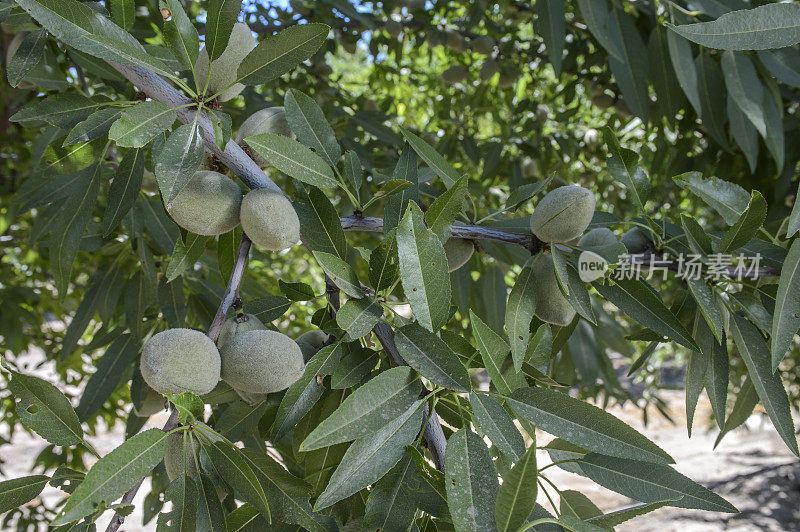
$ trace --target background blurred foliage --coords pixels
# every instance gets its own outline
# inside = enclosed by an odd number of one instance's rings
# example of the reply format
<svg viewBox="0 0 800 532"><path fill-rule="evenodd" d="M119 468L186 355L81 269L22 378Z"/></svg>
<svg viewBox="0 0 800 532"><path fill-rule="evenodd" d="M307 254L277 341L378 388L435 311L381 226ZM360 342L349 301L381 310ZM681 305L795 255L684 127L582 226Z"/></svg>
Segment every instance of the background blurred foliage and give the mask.
<svg viewBox="0 0 800 532"><path fill-rule="evenodd" d="M727 129L712 131L680 92L674 108L667 109L659 96L642 117L635 117L609 65L608 54L587 26L575 2L566 2L566 44L559 71L555 69L544 17L531 2L499 0L425 2L401 1L294 0L287 2L245 2L246 22L261 36L300 22L324 22L333 28L332 37L311 60L265 87L247 89L226 107L235 128L257 109L281 104L289 87L315 97L345 149L358 153L372 187L391 176L402 142L397 125L418 131L460 172L470 175L469 220L477 221L501 208L513 189L554 176L553 185L578 183L596 192L599 210L615 215L619 234L639 212L605 167L606 152L600 130L606 125L616 132L622 145L639 153L653 187L648 215L678 223L680 213L692 214L709 233L726 227L706 206L674 183L672 177L693 170L760 191L769 201L768 225L776 232L792 206L796 165L799 156L797 88L785 83L776 84L782 107L782 149L779 154L761 142L752 168ZM30 347L44 350L41 365L53 361L68 396L75 398L124 319L126 294L118 292L99 313L108 319L92 320L75 349L62 354L66 316L74 316L85 294L100 272L118 267L119 278L129 283L141 267L138 251L143 244L155 253L154 267L162 278L169 255L153 234L133 240L120 233L112 243L91 230L102 218L95 216L82 242L69 293L55 297L46 246L36 246L37 208L21 212L15 197L43 147L43 135L7 120L25 103L40 96L40 89L57 90L69 82L85 87L87 72L106 81L93 87L95 94L121 92L129 101L138 98L132 86L87 58L78 60L50 41L26 87L11 88L2 76L0 128L0 277L2 349L9 365L15 368ZM631 361L641 355L648 343L620 341L635 326L627 317L597 305L600 328L581 323L574 339L597 347L596 365L576 367L568 343L553 369L559 381L577 386L582 397L597 397L602 402L635 400L642 409L657 402L663 368L684 368L688 352L673 344L662 344L636 375L637 391L619 381L607 353L617 353ZM319 296L311 301L295 302L275 326L293 337L310 328L312 315L325 306L323 274L303 247L294 247L276 260L254 250L242 290L243 300L282 292L278 280L308 283ZM613 1L607 5L621 14L642 42L639 60L652 60L651 40L668 18L683 23L691 11L701 20L716 18L727 7L755 7L768 1ZM491 325L491 316L504 316L505 297L497 298L497 285L508 286L528 254L488 243L463 271L473 308ZM175 282L186 301L188 327L207 328L225 285L213 239L196 265ZM143 42L161 43L157 1L137 2L139 12L131 32ZM128 418L130 389L122 385L88 422L91 427ZM800 355L796 347L780 368L792 404L800 405ZM4 53L16 31L34 29L26 15L11 11L2 29ZM145 329L166 327L166 318L155 297L144 311ZM8 390L2 390L2 416L10 432L20 428ZM347 233L353 247L373 248L377 242L375 233ZM737 359L731 358L731 392L736 393L747 371ZM188 13L203 33L204 8L199 2L184 2ZM659 282L667 307L673 302L678 282ZM442 73L459 66L466 78L451 84L442 79ZM493 44L488 54L472 50L478 36L488 36ZM354 213L346 198L330 198L342 217ZM461 313L459 334L472 338L467 313ZM151 200L158 190L154 180L146 174L144 188ZM366 278L367 262L354 255L353 262L361 277ZM431 201L436 184L421 186L423 203ZM66 463L80 459L81 450L62 449ZM270 176L284 187L292 186L287 177L269 169ZM36 459L41 466L55 462L49 448ZM524 203L512 217L529 216L532 207ZM384 206L378 201L365 215L380 216ZM495 67L498 73L483 81L480 75ZM715 62L721 54L703 49ZM665 74L674 89L674 73Z"/></svg>

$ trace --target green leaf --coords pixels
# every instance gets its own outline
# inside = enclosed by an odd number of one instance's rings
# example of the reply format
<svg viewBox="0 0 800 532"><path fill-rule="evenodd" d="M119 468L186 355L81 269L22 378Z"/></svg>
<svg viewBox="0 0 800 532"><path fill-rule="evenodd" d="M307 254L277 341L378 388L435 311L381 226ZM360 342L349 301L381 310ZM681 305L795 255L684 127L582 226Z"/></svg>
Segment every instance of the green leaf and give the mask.
<svg viewBox="0 0 800 532"><path fill-rule="evenodd" d="M330 30L329 26L319 23L309 23L289 27L272 36L265 38L243 60L239 66L237 72L238 82L247 85L258 85L270 82L293 69L302 62L311 57L324 43Z"/></svg>
<svg viewBox="0 0 800 532"><path fill-rule="evenodd" d="M406 213L397 228L396 238L398 249L400 275L404 291L417 321L430 331L437 331L446 323L450 315L451 288L446 256L441 242L437 236L425 226L420 208L414 203L409 203Z"/></svg>
<svg viewBox="0 0 800 532"><path fill-rule="evenodd" d="M753 324L739 314L733 314L731 322L731 328L735 343L745 364L761 401L775 428L788 447L794 454L798 456L798 446L788 397L778 372L773 373L769 350L763 338Z"/></svg>
<svg viewBox="0 0 800 532"><path fill-rule="evenodd" d="M10 121L19 122L36 121L43 120L53 125L64 129L69 128L86 119L100 107L107 104L107 100L89 98L77 93L70 92L63 94L54 94L41 99L36 99L26 104L22 108L9 118Z"/></svg>
<svg viewBox="0 0 800 532"><path fill-rule="evenodd" d="M345 154L344 169L345 176L352 186L351 192L358 198L360 198L360 190L363 180L363 170L361 162L357 154L351 151L347 151Z"/></svg>
<svg viewBox="0 0 800 532"><path fill-rule="evenodd" d="M251 504L271 523L271 513L264 490L256 475L250 466L249 462L238 448L228 442L220 441L213 443L210 449L210 456L216 471L234 491L237 497Z"/></svg>
<svg viewBox="0 0 800 532"><path fill-rule="evenodd" d="M115 141L119 146L126 147L140 148L147 144L160 133L169 129L177 118L176 110L154 100L149 100L138 104L125 110L122 115L111 127L109 131L109 138Z"/></svg>
<svg viewBox="0 0 800 532"><path fill-rule="evenodd" d="M227 47L232 31L233 27L237 20L242 8L242 4L241 0L209 0L206 17L205 40L205 45L210 62L220 57Z"/></svg>
<svg viewBox="0 0 800 532"><path fill-rule="evenodd" d="M744 383L738 393L733 407L730 413L727 417L723 428L720 432L714 444L714 449L718 446L722 439L726 434L744 424L751 415L759 401L758 395L751 378L747 377Z"/></svg>
<svg viewBox="0 0 800 532"><path fill-rule="evenodd" d="M4 513L22 506L26 504L38 496L50 480L50 477L43 475L33 475L29 476L7 480L0 482L0 513Z"/></svg>
<svg viewBox="0 0 800 532"><path fill-rule="evenodd" d="M721 66L729 96L755 127L762 136L766 136L766 126L763 111L761 107L763 99L763 87L755 67L747 54L727 51L722 56Z"/></svg>
<svg viewBox="0 0 800 532"><path fill-rule="evenodd" d="M497 497L495 508L495 516L498 532L510 532L515 531L524 524L526 520L533 510L536 502L538 473L536 461L536 445L531 445L525 453L503 477L503 482L500 486Z"/></svg>
<svg viewBox="0 0 800 532"><path fill-rule="evenodd" d="M727 134L725 127L727 120L726 111L727 107L726 98L727 93L725 89L724 79L719 65L714 57L706 49L701 49L700 53L695 60L698 74L698 90L700 97L700 116L704 126L710 134L723 148L728 149Z"/></svg>
<svg viewBox="0 0 800 532"><path fill-rule="evenodd" d="M143 50L141 44L130 34L106 18L95 12L89 5L81 3L76 0L21 0L16 2L54 36L64 43L94 57L120 62L121 58L116 53L112 53L104 46L95 41L91 37L110 38L127 48Z"/></svg>
<svg viewBox="0 0 800 532"><path fill-rule="evenodd" d="M182 125L170 133L163 148L156 158L154 172L165 205L169 205L185 187L194 175L202 162L205 151L202 134L196 123Z"/></svg>
<svg viewBox="0 0 800 532"><path fill-rule="evenodd" d="M674 461L666 452L644 436L612 415L593 405L571 397L565 393L547 389L527 387L517 390L507 400L509 405L520 418L555 436L580 445L586 449L619 457L636 459L657 463L673 463Z"/></svg>
<svg viewBox="0 0 800 532"><path fill-rule="evenodd" d="M326 188L336 188L338 184L331 168L321 157L290 137L269 133L262 133L245 139L248 145L267 160L274 167L292 177L310 185Z"/></svg>
<svg viewBox="0 0 800 532"><path fill-rule="evenodd" d="M364 298L364 293L359 281L353 269L349 264L338 257L329 253L314 250L313 255L326 274L335 285L341 289L344 293L353 298Z"/></svg>
<svg viewBox="0 0 800 532"><path fill-rule="evenodd" d="M720 214L728 225L734 225L747 208L751 196L739 185L713 177L707 179L703 177L701 173L692 171L673 178L676 183L699 197Z"/></svg>
<svg viewBox="0 0 800 532"><path fill-rule="evenodd" d="M350 345L349 353L342 358L338 366L331 377L331 388L340 390L355 387L374 369L378 362L378 353L370 349Z"/></svg>
<svg viewBox="0 0 800 532"><path fill-rule="evenodd" d="M537 298L536 284L531 267L525 266L520 272L508 297L508 301L506 306L505 325L511 346L511 352L515 370L520 372L530 340L530 326L536 306Z"/></svg>
<svg viewBox="0 0 800 532"><path fill-rule="evenodd" d="M320 423L306 438L300 446L300 451L305 452L352 440L365 435L375 433L386 425L386 420L398 417L410 407L418 398L423 388L418 376L407 366L399 366L385 371L358 388L349 396L342 403L334 412Z"/></svg>
<svg viewBox="0 0 800 532"><path fill-rule="evenodd" d="M471 392L469 399L477 423L481 430L492 442L496 447L514 462L518 462L525 452L525 444L522 436L511 418L503 407L488 395Z"/></svg>
<svg viewBox="0 0 800 532"><path fill-rule="evenodd" d="M310 187L307 193L302 190L298 192L299 199L293 203L300 219L301 231L303 237L312 250L325 252L335 255L342 260L346 260L348 256L348 248L345 235L338 213L325 193L315 187Z"/></svg>
<svg viewBox="0 0 800 532"><path fill-rule="evenodd" d="M249 504L245 503L226 516L226 525L228 532L253 532L257 530L267 530L269 526L267 520L263 518L259 511Z"/></svg>
<svg viewBox="0 0 800 532"><path fill-rule="evenodd" d="M308 500L312 492L311 486L304 481L291 474L270 456L260 450L254 449L244 449L243 454L252 467L270 502L271 511L276 521L298 525L311 532L325 532L334 528L332 518L314 513Z"/></svg>
<svg viewBox="0 0 800 532"><path fill-rule="evenodd" d="M565 5L564 0L539 0L535 5L537 16L537 31L542 37L548 54L548 58L553 66L556 75L560 76L565 40Z"/></svg>
<svg viewBox="0 0 800 532"><path fill-rule="evenodd" d="M91 217L97 197L100 185L102 165L98 163L88 171L87 176L88 180L84 188L69 196L63 203L57 215L58 230L52 236L49 244L51 272L55 280L56 288L61 298L65 296L71 275L73 264L79 248L81 238Z"/></svg>
<svg viewBox="0 0 800 532"><path fill-rule="evenodd" d="M691 293L698 305L703 316L717 341L721 342L724 335L724 322L720 308L717 301L717 297L709 284L702 276L696 275L687 275L684 279L688 286Z"/></svg>
<svg viewBox="0 0 800 532"><path fill-rule="evenodd" d="M173 255L166 269L166 277L168 283L172 281L183 274L187 269L192 267L198 261L205 251L207 241L209 237L187 232L186 237L177 243L173 252Z"/></svg>
<svg viewBox="0 0 800 532"><path fill-rule="evenodd" d="M332 476L325 490L319 497L314 506L315 512L326 508L376 482L404 456L406 446L413 442L422 427L424 398L414 403L402 414L386 424L378 431L355 440L349 447Z"/></svg>
<svg viewBox="0 0 800 532"><path fill-rule="evenodd" d="M242 234L242 228L238 226L232 230L219 236L217 244L217 260L220 276L223 281L229 279L232 271Z"/></svg>
<svg viewBox="0 0 800 532"><path fill-rule="evenodd" d="M179 0L162 0L170 11L171 16L168 20L164 21L163 32L164 30L164 40L170 50L178 61L184 66L189 69L193 69L199 56L199 50L200 44L197 30L191 22Z"/></svg>
<svg viewBox="0 0 800 532"><path fill-rule="evenodd" d="M724 253L735 250L749 242L758 232L766 218L767 210L767 205L766 201L760 193L754 190L747 207L735 224L723 235L717 246L718 253Z"/></svg>
<svg viewBox="0 0 800 532"><path fill-rule="evenodd" d="M608 31L621 57L610 56L609 65L628 106L635 115L644 121L648 119L650 99L647 76L649 64L645 46L636 27L634 19L621 8L615 6L610 11L608 21Z"/></svg>
<svg viewBox="0 0 800 532"><path fill-rule="evenodd" d="M278 281L281 292L291 300L294 301L308 301L312 300L316 297L312 287L305 283L299 282L287 283L280 279Z"/></svg>
<svg viewBox="0 0 800 532"><path fill-rule="evenodd" d="M44 52L44 48L47 38L47 32L42 29L31 32L25 36L14 54L7 62L6 67L9 84L13 87L17 87L22 80L39 62Z"/></svg>
<svg viewBox="0 0 800 532"><path fill-rule="evenodd" d="M67 146L82 142L87 142L104 136L108 133L110 126L121 116L121 110L114 108L106 108L94 112L81 122L77 124L72 128L63 142L61 146Z"/></svg>
<svg viewBox="0 0 800 532"><path fill-rule="evenodd" d="M439 238L443 245L450 236L452 225L464 208L468 191L468 176L465 175L457 180L452 187L436 198L425 213L424 218L426 224Z"/></svg>
<svg viewBox="0 0 800 532"><path fill-rule="evenodd" d="M143 178L145 153L138 148L125 153L116 172L108 193L108 203L103 219L103 234L108 237L133 206L140 193Z"/></svg>
<svg viewBox="0 0 800 532"><path fill-rule="evenodd" d="M130 30L134 24L135 16L135 0L110 0L108 7L111 13L111 17L114 22L123 29Z"/></svg>
<svg viewBox="0 0 800 532"><path fill-rule="evenodd" d="M114 501L142 479L163 459L167 446L167 435L162 430L152 428L130 438L94 464L83 481L75 490L51 524L57 526L75 521L95 511L98 505L104 502Z"/></svg>
<svg viewBox="0 0 800 532"><path fill-rule="evenodd" d="M751 173L755 173L759 150L758 133L755 127L737 105L733 98L729 98L727 104L727 111L730 124L730 129L737 144L744 154L750 168Z"/></svg>
<svg viewBox="0 0 800 532"><path fill-rule="evenodd" d="M636 517L641 516L673 503L673 500L665 500L642 504L618 510L587 519L589 523L593 524L605 529L611 529L627 521Z"/></svg>
<svg viewBox="0 0 800 532"><path fill-rule="evenodd" d="M302 417L306 415L321 397L325 389L317 378L333 374L342 356L342 347L339 342L322 348L308 362L302 376L287 389L275 415L271 430L276 440L289 430L295 427Z"/></svg>
<svg viewBox="0 0 800 532"><path fill-rule="evenodd" d="M638 501L649 503L672 499L676 501L670 505L682 508L688 508L731 513L738 513L737 509L727 501L668 466L593 453L584 456L578 463L581 473L602 486Z"/></svg>
<svg viewBox="0 0 800 532"><path fill-rule="evenodd" d="M364 298L360 299L351 299L346 302L336 314L336 321L339 326L348 333L349 337L354 340L365 336L371 332L372 328L376 325L383 315L383 310L380 304L377 300L370 298Z"/></svg>
<svg viewBox="0 0 800 532"><path fill-rule="evenodd" d="M157 289L158 302L166 321L171 328L182 327L185 325L186 316L188 311L186 304L186 296L183 289L183 281L179 278L168 284L163 277Z"/></svg>
<svg viewBox="0 0 800 532"><path fill-rule="evenodd" d="M610 153L606 161L609 172L614 179L625 185L626 189L640 209L644 209L644 205L650 190L649 178L642 168L638 165L639 155L634 151L621 147L612 129L608 126L603 129L603 136Z"/></svg>
<svg viewBox="0 0 800 532"><path fill-rule="evenodd" d="M404 182L412 185L402 189L402 194L390 195L385 203L383 230L386 235L398 226L407 209L409 202L419 202L419 174L417 166L417 157L414 151L405 146L392 172L393 179L385 183L385 189L405 186ZM399 185L392 185L396 181Z"/></svg>
<svg viewBox="0 0 800 532"><path fill-rule="evenodd" d="M783 169L785 154L785 137L783 123L783 104L777 84L770 78L766 78L765 82L767 90L765 90L762 103L767 129L767 133L765 142L770 153L776 162L779 171Z"/></svg>
<svg viewBox="0 0 800 532"><path fill-rule="evenodd" d="M433 383L451 390L466 392L471 389L470 376L457 356L443 340L417 323L412 323L397 330L395 336L395 343L398 351L404 360L414 369Z"/></svg>
<svg viewBox="0 0 800 532"><path fill-rule="evenodd" d="M170 483L164 494L164 500L172 503L171 512L163 512L158 515L157 524L157 530L166 530L180 532L191 532L196 531L198 503L198 487L192 478L183 473Z"/></svg>
<svg viewBox="0 0 800 532"><path fill-rule="evenodd" d="M398 262L396 237L395 232L390 231L384 238L377 248L373 249L370 255L369 262L369 280L376 293L391 287L398 278L399 274L399 266Z"/></svg>
<svg viewBox="0 0 800 532"><path fill-rule="evenodd" d="M729 359L727 349L727 341L724 331L721 331L721 341L717 341L712 335L710 328L701 323L695 322L695 328L702 355L706 362L700 363L706 366L704 382L715 417L719 426L723 425L725 418L725 413L728 391L729 369Z"/></svg>
<svg viewBox="0 0 800 532"><path fill-rule="evenodd" d="M449 188L461 177L455 169L431 146L425 141L413 133L401 127L401 131L406 140L414 150L427 164L435 173L441 177L446 187Z"/></svg>
<svg viewBox="0 0 800 532"><path fill-rule="evenodd" d="M420 485L421 481L420 475L411 456L407 455L402 458L398 464L373 486L367 499L363 521L363 528L369 530L407 530L413 521L417 507L416 497L419 490L415 492L414 488Z"/></svg>
<svg viewBox="0 0 800 532"><path fill-rule="evenodd" d="M497 473L489 452L483 440L468 428L464 428L452 435L448 441L445 457L445 468L447 500L455 530L491 531L496 529L494 510L499 487Z"/></svg>
<svg viewBox="0 0 800 532"><path fill-rule="evenodd" d="M134 362L139 351L138 339L134 335L126 333L114 340L96 364L96 371L90 377L82 394L76 412L80 421L85 421L97 412L118 386L126 372L127 368Z"/></svg>
<svg viewBox="0 0 800 532"><path fill-rule="evenodd" d="M761 6L753 9L734 11L723 15L715 21L677 26L669 25L671 29L687 39L706 47L727 50L764 50L791 46L800 42L800 5L795 4L778 3Z"/></svg>
<svg viewBox="0 0 800 532"><path fill-rule="evenodd" d="M281 296L272 295L254 299L246 302L243 307L244 311L255 316L263 323L268 323L282 316L287 311L291 304L291 301Z"/></svg>
<svg viewBox="0 0 800 532"><path fill-rule="evenodd" d="M691 216L681 212L681 224L684 230L689 246L694 253L702 256L709 255L713 252L710 238L695 219Z"/></svg>
<svg viewBox="0 0 800 532"><path fill-rule="evenodd" d="M789 85L796 88L800 88L800 60L791 48L786 48L769 51L761 51L757 52L758 57L776 79L782 83Z"/></svg>
<svg viewBox="0 0 800 532"><path fill-rule="evenodd" d="M611 37L608 27L609 19L609 15L607 3L601 2L594 0L578 0L578 5L580 12L590 31L600 44L611 56L616 58L621 61L623 57L622 53L619 49L619 43Z"/></svg>
<svg viewBox="0 0 800 532"><path fill-rule="evenodd" d="M592 283L600 295L615 305L621 310L643 325L657 332L690 349L699 349L696 343L683 325L678 319L664 304L658 296L643 281L636 279L617 279L614 284L608 284L604 285L598 282Z"/></svg>
<svg viewBox="0 0 800 532"><path fill-rule="evenodd" d="M785 259L781 272L773 317L771 340L771 364L774 373L777 369L793 342L794 337L800 328L800 239L795 239Z"/></svg>
<svg viewBox="0 0 800 532"><path fill-rule="evenodd" d="M668 40L669 31L660 25L655 25L651 32L647 43L648 53L648 60L650 64L650 77L657 96L657 105L662 115L667 119L670 124L675 124L675 115L684 107L684 95L672 64Z"/></svg>
<svg viewBox="0 0 800 532"><path fill-rule="evenodd" d="M199 532L207 532L226 531L225 514L215 485L210 477L201 472L196 481L199 485L199 494L197 502L197 513L196 530Z"/></svg>
<svg viewBox="0 0 800 532"><path fill-rule="evenodd" d="M504 209L509 210L516 210L525 203L542 191L546 189L554 177L552 175L542 181L526 184L512 189L505 203Z"/></svg>
<svg viewBox="0 0 800 532"><path fill-rule="evenodd" d="M526 386L525 377L513 371L513 367L507 368L506 364L510 348L503 339L470 310L470 320L474 337L482 358L485 367L494 385L499 393L503 395L508 395L518 388Z"/></svg>
<svg viewBox="0 0 800 532"><path fill-rule="evenodd" d="M561 515L573 516L585 520L592 517L596 517L602 515L602 511L585 495L575 490L564 490L559 493L560 497L560 511Z"/></svg>
<svg viewBox="0 0 800 532"><path fill-rule="evenodd" d="M325 159L330 166L335 167L341 155L341 149L332 129L326 120L322 111L313 99L300 91L291 88L286 94L284 104L286 111L286 118L291 128L300 142L311 148L319 155Z"/></svg>
<svg viewBox="0 0 800 532"><path fill-rule="evenodd" d="M121 41L114 36L110 37L104 35L92 34L88 34L84 37L95 44L96 47L102 50L99 56L109 61L146 68L156 74L170 78L175 78L174 73L170 67L155 55L149 51L145 50L138 42L130 43Z"/></svg>

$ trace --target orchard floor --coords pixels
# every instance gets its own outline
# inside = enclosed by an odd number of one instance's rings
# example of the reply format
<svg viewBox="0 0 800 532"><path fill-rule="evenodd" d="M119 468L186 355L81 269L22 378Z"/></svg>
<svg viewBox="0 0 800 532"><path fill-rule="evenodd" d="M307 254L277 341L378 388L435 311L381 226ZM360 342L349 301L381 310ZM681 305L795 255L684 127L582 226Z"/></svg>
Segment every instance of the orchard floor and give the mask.
<svg viewBox="0 0 800 532"><path fill-rule="evenodd" d="M695 422L695 432L691 440L686 435L683 398L680 392L664 392L663 396L678 425L671 425L662 418L653 416L647 428L642 425L639 413L633 408L611 408L611 412L646 434L675 458L677 469L726 498L742 511L737 516L670 508L662 509L617 528L620 532L642 531L675 532L750 531L777 531L800 530L800 464L787 450L768 421L755 414L747 423L749 430L738 430L726 436L716 451L711 451L717 431L707 431L708 403L701 400ZM12 444L0 448L2 479L28 475L33 459L46 444L41 440L20 432L12 438ZM605 512L634 504L631 500L597 486L583 478L554 467L548 469L547 476L561 489L575 489L584 493ZM119 425L90 439L102 456L122 441L124 427ZM144 528L141 524L141 505L143 494L149 490L146 484L135 501L136 508L123 527L124 531L155 530L155 519ZM48 487L43 495L48 505L52 506L61 498L61 491ZM162 426L166 418L165 414L150 419L148 426ZM98 523L98 530L104 530L110 516L108 512ZM539 455L540 467L549 463L546 452ZM547 442L547 435L541 434L540 446ZM540 496L540 502L547 507L546 499Z"/></svg>

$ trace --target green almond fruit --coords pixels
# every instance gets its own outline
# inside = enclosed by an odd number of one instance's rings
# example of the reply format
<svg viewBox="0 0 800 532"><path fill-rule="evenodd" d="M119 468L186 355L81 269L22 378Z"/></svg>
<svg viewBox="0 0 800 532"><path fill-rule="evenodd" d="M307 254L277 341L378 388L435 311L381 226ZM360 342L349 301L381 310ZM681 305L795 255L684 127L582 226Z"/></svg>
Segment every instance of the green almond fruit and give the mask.
<svg viewBox="0 0 800 532"><path fill-rule="evenodd" d="M201 170L196 172L190 181L172 202L166 206L166 210L175 222L186 230L196 234L210 236L218 235L229 232L239 224L240 208L242 201L242 195L239 186L232 180L220 173L208 170Z"/></svg>
<svg viewBox="0 0 800 532"><path fill-rule="evenodd" d="M582 187L569 185L554 189L538 202L530 219L531 231L543 242L568 242L581 236L590 223L594 214L595 202L594 195L588 190Z"/></svg>
<svg viewBox="0 0 800 532"><path fill-rule="evenodd" d="M285 389L299 379L304 370L303 356L300 348L296 342L280 332L268 330L254 330L238 334L225 344L221 352L222 363L221 378L235 389L252 394L263 394L277 392Z"/></svg>
<svg viewBox="0 0 800 532"><path fill-rule="evenodd" d="M244 232L256 246L268 250L283 250L294 246L300 239L300 223L296 212L290 201L280 193L263 188L249 191L242 201L240 219Z"/></svg>
<svg viewBox="0 0 800 532"><path fill-rule="evenodd" d="M200 331L184 328L176 328L161 332L151 337L144 346L140 362L140 371L145 381L152 389L161 394L190 392L196 395L202 395L211 391L219 381L221 361L219 352L213 341Z"/></svg>

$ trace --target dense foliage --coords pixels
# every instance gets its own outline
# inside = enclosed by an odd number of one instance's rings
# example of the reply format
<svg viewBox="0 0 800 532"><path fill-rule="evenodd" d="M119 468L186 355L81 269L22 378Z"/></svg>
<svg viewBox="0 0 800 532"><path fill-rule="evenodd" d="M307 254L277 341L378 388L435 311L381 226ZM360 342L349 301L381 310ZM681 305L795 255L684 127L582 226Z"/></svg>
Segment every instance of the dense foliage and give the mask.
<svg viewBox="0 0 800 532"><path fill-rule="evenodd" d="M309 529L428 530L604 530L665 505L735 513L733 505L673 469L667 452L601 408L613 402L659 407L660 369L669 364L685 371L688 431L702 390L708 394L720 438L741 426L759 403L790 450L799 454L791 406L799 405L800 249L797 191L800 4L739 0L624 1L612 0L310 2L5 0L0 2L4 63L0 216L4 426L10 434L31 430L52 444L37 457L32 475L0 482L0 508L6 525L23 529L44 521L65 530L94 528L97 517L116 513L108 529L120 527L142 478L151 477L143 515L162 530L267 530L268 523ZM536 463L536 449L545 449L557 465L642 503L606 514L577 492L559 490ZM85 438L120 421L126 424L125 442L101 458ZM48 482L66 495L57 508L35 500ZM167 404L171 414L164 430L141 428ZM54 384L33 375L36 364L59 376ZM543 490L552 508L535 504Z"/></svg>

